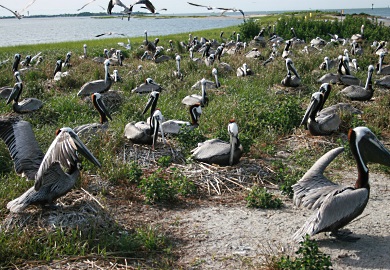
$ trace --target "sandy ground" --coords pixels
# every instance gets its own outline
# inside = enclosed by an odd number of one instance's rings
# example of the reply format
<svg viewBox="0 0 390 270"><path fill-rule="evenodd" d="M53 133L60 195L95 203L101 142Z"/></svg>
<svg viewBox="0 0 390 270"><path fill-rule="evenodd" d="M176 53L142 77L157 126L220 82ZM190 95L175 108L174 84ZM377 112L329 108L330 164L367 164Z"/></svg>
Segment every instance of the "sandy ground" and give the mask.
<svg viewBox="0 0 390 270"><path fill-rule="evenodd" d="M291 235L303 224L310 212L293 206L290 200L285 200L283 210L256 210L247 208L243 203L213 203L209 206L205 205L194 209L177 212L163 219L164 224L172 224L168 230L177 237L187 239L178 248L181 252L180 263L187 268L194 269L239 269L254 268L267 263L271 255L292 254L300 245L291 240ZM371 197L366 209L358 219L344 228L350 230L361 239L356 242L342 242L322 233L314 237L318 242L321 251L331 256L334 269L390 269L390 240L389 225L390 210L388 206L390 202L389 184L388 177L380 174L371 173L372 188ZM351 173L345 173L349 176L345 180L345 184L353 184L355 177Z"/></svg>

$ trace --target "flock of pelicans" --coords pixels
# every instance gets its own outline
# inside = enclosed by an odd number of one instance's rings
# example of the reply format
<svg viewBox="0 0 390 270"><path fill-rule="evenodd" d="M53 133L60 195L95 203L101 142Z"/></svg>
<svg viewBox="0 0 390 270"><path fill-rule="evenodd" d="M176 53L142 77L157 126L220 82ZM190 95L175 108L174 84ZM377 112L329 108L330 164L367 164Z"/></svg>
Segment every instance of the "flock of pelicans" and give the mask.
<svg viewBox="0 0 390 270"><path fill-rule="evenodd" d="M248 44L241 42L237 33L237 39L220 44L215 40L199 39L190 35L189 41L180 43L190 54L189 61L211 67L215 81L209 81L204 78L194 84L194 88L200 87L202 94L186 96L182 101L188 108L191 121L165 120L161 112L157 107L157 102L163 88L149 77L144 83L131 91L135 93L148 93L148 101L142 114L150 112L150 117L145 121L128 123L124 128L124 136L135 144L150 144L154 150L159 134L165 144L165 134L177 134L185 128L190 130L196 128L203 109L208 106L207 89L220 87L217 69L232 69L229 65L220 59L227 54L239 54L248 57L258 57L258 47L272 46L272 54L262 65L271 65L273 61L285 60L287 75L280 81L284 88L292 88L301 86L301 78L293 63L294 53L292 47L304 46L303 53L311 53L324 49L331 43L337 43L346 50L336 59L325 58L319 68L329 71L337 67L337 74L329 73L318 79L320 87L318 92L313 93L308 107L301 122L312 135L327 135L337 130L340 124L340 112L362 113L348 103L339 103L328 107L324 106L334 83L347 85L340 93L351 100L366 101L373 97L372 77L375 67L369 64L367 80L364 85L351 74L351 69L357 69L357 63L349 60L349 53L356 55L363 53L364 25L360 33L353 36L347 41L334 36L329 43L319 38L311 40L309 47L301 40L295 37L284 42L282 38L273 33L266 39L264 29ZM105 50L105 56L92 60L103 65L106 78L85 83L78 93L79 97L91 95L93 104L100 115L100 122L80 126L73 128L65 127L58 130L56 137L45 154L41 150L35 137L31 125L17 116L1 117L0 122L0 136L8 147L17 173L22 174L30 180L35 180L34 186L17 198L7 204L7 208L12 212L20 212L31 204L53 207L55 200L68 192L73 186L80 173L80 162L77 153L81 154L98 167L102 166L80 139L91 136L99 130L106 130L111 116L103 101L103 97L119 77L118 73L110 74L109 69L111 65L122 66L124 58L120 50ZM358 176L354 187L345 187L334 183L323 175L325 168L345 149L341 147L332 150L321 157L293 187L294 193L294 204L316 211L294 235L294 239L299 240L306 234L312 235L322 232L330 232L341 239L354 240L351 236L339 233L340 229L362 213L369 199L369 171L366 163L372 162L390 166L390 153L371 131L365 127L357 127L349 131L348 136L351 151L357 163ZM202 162L233 166L239 162L243 152L238 136L238 126L233 118L228 123L229 142L213 139L205 141L192 151L192 158ZM16 53L12 67L16 82L13 87L1 89L1 96L7 99L7 104L13 102L13 111L18 114L29 113L40 109L44 103L34 98L20 99L23 88L22 74L30 69L39 66L39 54L21 61L21 55ZM153 42L149 41L145 30L145 39L142 46L145 50L142 61L168 62L170 58L161 59L164 48L158 45L158 38ZM383 59L387 55L386 42L379 42L374 49L379 58L376 74L387 75L376 83L389 88L390 66L383 65ZM60 81L63 76L71 76L70 73L62 72L62 68L70 66L71 53L68 53L65 61L57 61L53 78ZM237 68L237 77L254 75L246 63ZM180 66L181 56L176 53L174 76L180 80L183 76ZM277 48L283 41L286 45L281 53ZM84 53L80 58L87 58L87 48L85 44ZM193 57L195 52L203 55L198 58ZM175 50L170 42L169 50ZM31 58L37 63L33 66ZM351 43L352 49L346 49ZM254 48L248 51L249 45Z"/></svg>

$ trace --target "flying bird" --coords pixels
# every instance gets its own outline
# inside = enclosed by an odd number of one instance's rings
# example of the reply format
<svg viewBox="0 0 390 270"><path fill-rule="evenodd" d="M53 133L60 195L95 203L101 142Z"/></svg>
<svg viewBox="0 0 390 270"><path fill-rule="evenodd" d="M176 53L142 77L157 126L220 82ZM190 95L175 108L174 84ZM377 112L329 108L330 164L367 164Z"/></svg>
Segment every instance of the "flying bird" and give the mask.
<svg viewBox="0 0 390 270"><path fill-rule="evenodd" d="M97 0L92 0L82 6L81 8L77 9L77 11L80 11L81 10L88 5L96 1Z"/></svg>
<svg viewBox="0 0 390 270"><path fill-rule="evenodd" d="M189 4L195 6L208 8L206 9L209 10L217 9L217 7L207 6L193 3L189 2L186 2Z"/></svg>
<svg viewBox="0 0 390 270"><path fill-rule="evenodd" d="M216 8L222 10L223 10L221 14L220 14L221 16L226 12L230 11L235 12L240 12L242 15L245 22L245 15L242 9L232 8Z"/></svg>
<svg viewBox="0 0 390 270"><path fill-rule="evenodd" d="M2 5L0 5L0 7L4 8L5 9L6 9L12 13L13 13L16 18L21 19L23 17L22 13L33 4L36 0L33 0L31 1L22 9L18 11L14 11Z"/></svg>
<svg viewBox="0 0 390 270"><path fill-rule="evenodd" d="M112 32L108 32L100 34L99 34L94 37L98 37L106 35L117 35L124 36L126 35L122 33Z"/></svg>

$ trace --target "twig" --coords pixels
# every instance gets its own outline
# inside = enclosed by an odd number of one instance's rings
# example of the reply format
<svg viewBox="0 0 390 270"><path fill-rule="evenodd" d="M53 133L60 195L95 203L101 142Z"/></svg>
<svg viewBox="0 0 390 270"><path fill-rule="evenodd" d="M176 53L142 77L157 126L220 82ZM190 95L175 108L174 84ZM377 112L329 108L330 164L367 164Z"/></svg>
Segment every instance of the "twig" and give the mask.
<svg viewBox="0 0 390 270"><path fill-rule="evenodd" d="M102 209L105 209L105 207L91 194L83 188L80 189L82 190L88 195L95 201L97 202L100 207L102 207Z"/></svg>

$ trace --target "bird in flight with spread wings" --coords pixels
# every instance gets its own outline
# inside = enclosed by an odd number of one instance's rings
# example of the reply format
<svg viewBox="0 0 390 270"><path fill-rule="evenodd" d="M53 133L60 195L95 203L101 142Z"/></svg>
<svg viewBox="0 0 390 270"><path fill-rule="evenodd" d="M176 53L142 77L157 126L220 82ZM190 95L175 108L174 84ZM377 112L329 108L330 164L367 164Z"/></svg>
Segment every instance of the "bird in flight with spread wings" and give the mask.
<svg viewBox="0 0 390 270"><path fill-rule="evenodd" d="M208 8L206 9L208 10L219 9L217 7L207 6L193 3L189 2L186 2L189 4L195 6Z"/></svg>
<svg viewBox="0 0 390 270"><path fill-rule="evenodd" d="M0 7L1 7L9 11L14 14L15 17L19 19L23 18L23 17L22 13L33 4L36 0L33 0L31 1L22 9L18 11L14 11L2 5L0 5Z"/></svg>
<svg viewBox="0 0 390 270"><path fill-rule="evenodd" d="M203 5L193 3L189 2L186 2L189 4L194 6L203 7L207 8L207 10L212 10L214 9L223 10L221 14L221 16L226 12L230 11L235 12L240 12L243 16L245 22L245 15L243 11L243 10L235 8L225 8L215 7Z"/></svg>

